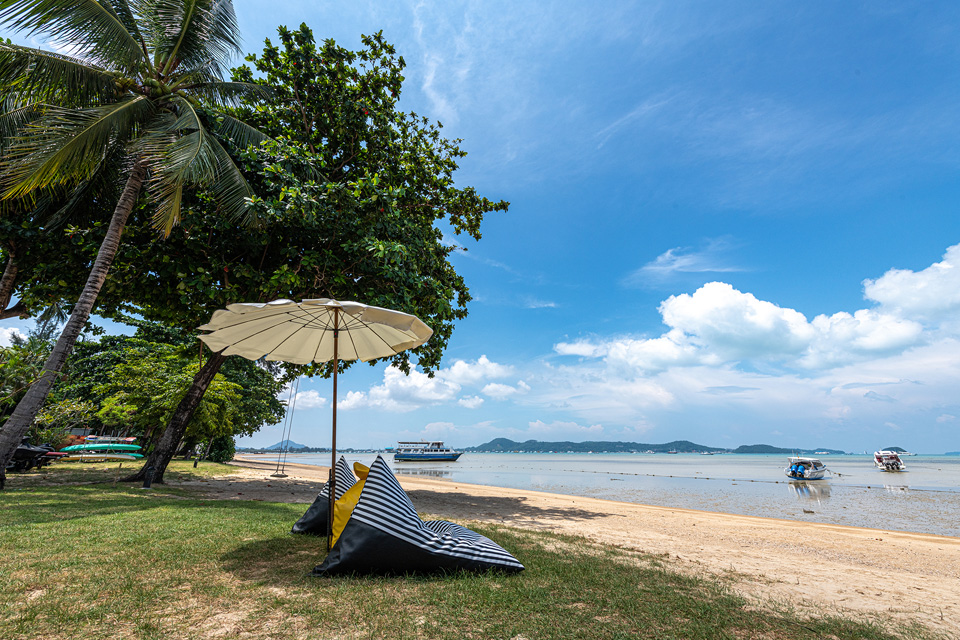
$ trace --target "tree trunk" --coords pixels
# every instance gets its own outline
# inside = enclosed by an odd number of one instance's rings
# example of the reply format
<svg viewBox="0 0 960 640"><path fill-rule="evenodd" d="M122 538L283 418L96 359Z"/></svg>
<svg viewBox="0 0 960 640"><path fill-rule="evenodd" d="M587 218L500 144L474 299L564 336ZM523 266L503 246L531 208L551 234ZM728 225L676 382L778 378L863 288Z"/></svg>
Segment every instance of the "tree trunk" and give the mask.
<svg viewBox="0 0 960 640"><path fill-rule="evenodd" d="M149 455L143 467L135 474L122 479L122 481L141 481L145 479L148 468L153 467L153 482L162 483L165 471L169 463L175 455L189 423L205 392L227 357L219 353L213 353L195 376L191 386L173 414L157 445Z"/></svg>
<svg viewBox="0 0 960 640"><path fill-rule="evenodd" d="M18 271L18 267L14 250L11 248L8 255L8 259L0 282L0 320L15 317L27 317L27 312L25 306L18 302L14 307L8 308L13 293Z"/></svg>
<svg viewBox="0 0 960 640"><path fill-rule="evenodd" d="M135 204L146 174L145 166L139 162L134 165L110 222L108 229L86 283L69 319L45 364L38 380L33 383L10 417L0 428L0 490L5 482L5 467L38 413L90 315L119 246L122 233Z"/></svg>

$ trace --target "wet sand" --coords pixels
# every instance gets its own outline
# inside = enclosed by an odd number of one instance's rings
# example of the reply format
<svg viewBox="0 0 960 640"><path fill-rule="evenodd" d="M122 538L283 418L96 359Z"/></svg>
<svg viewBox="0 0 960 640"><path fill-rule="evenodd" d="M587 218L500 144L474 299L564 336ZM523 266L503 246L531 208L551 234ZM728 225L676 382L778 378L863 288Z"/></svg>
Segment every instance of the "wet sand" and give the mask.
<svg viewBox="0 0 960 640"><path fill-rule="evenodd" d="M960 538L716 513L459 483L440 479L397 476L419 512L434 518L495 523L582 536L592 541L661 556L676 570L720 578L736 591L748 597L779 602L803 610L919 622L950 637L960 637ZM313 500L327 477L327 467L286 463L287 478L272 478L275 464L249 455L233 462L246 468L240 475L209 482L206 490L217 497L303 503L304 507Z"/></svg>

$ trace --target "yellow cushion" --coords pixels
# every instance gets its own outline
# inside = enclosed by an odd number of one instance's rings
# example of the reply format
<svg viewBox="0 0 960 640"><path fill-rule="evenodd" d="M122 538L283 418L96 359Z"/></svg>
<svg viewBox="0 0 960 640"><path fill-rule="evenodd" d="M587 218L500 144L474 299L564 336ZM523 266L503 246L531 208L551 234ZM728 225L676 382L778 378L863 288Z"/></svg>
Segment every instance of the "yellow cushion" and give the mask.
<svg viewBox="0 0 960 640"><path fill-rule="evenodd" d="M356 462L353 465L355 474L358 478L358 482L356 483L336 501L334 505L333 538L330 546L335 545L352 513L357 504L370 468Z"/></svg>

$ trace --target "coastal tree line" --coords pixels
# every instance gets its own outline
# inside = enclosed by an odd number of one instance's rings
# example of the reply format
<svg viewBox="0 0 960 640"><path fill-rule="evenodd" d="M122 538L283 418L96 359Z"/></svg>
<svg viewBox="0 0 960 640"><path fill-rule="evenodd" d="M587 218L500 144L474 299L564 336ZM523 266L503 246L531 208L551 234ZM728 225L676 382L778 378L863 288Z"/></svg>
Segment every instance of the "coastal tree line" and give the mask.
<svg viewBox="0 0 960 640"><path fill-rule="evenodd" d="M44 36L88 54L76 57L0 43L0 82L3 86L0 257L6 264L0 297L6 315L30 316L56 306L71 313L49 353L0 429L0 464L7 461L23 435L43 420L45 406L76 396L84 360L99 341L90 331L88 316L159 323L181 337L147 355L130 344L114 368L132 380L165 371L181 385L151 420L164 423L143 468L154 466L159 481L169 460L191 434L200 434L211 389L229 398L228 357L202 350L193 329L229 303L322 297L353 299L418 315L435 331L429 343L389 359L406 372L414 362L429 374L437 368L457 320L466 316L470 292L448 258L457 247L440 228L479 240L483 215L509 207L455 184L453 175L465 153L459 140L444 138L441 124L399 109L405 62L380 33L362 37L362 48L353 52L328 39L318 43L309 27L279 28L279 46L267 40L261 54L247 56L247 64L228 70L228 59L241 51L231 3L208 0L33 3L25 0L0 2L0 23ZM281 366L269 374L279 383L301 374L330 376L329 364L304 367ZM237 434L259 419L276 418L241 407ZM198 355L174 377L174 363L191 349ZM121 420L120 401L112 417Z"/></svg>

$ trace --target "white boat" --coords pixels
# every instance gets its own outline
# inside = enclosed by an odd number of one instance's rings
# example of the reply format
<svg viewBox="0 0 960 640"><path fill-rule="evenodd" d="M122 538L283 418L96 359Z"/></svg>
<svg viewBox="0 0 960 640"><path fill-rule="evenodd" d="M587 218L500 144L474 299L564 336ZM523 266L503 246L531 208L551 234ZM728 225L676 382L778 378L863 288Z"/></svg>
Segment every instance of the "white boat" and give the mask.
<svg viewBox="0 0 960 640"><path fill-rule="evenodd" d="M798 456L788 457L788 464L784 471L785 475L792 480L817 480L824 479L825 475L829 472L825 465L818 459Z"/></svg>
<svg viewBox="0 0 960 640"><path fill-rule="evenodd" d="M394 454L394 461L456 461L464 452L445 447L443 441L418 441L416 442L398 442L398 446Z"/></svg>
<svg viewBox="0 0 960 640"><path fill-rule="evenodd" d="M875 466L883 471L894 472L904 471L907 468L900 458L897 452L885 450L881 450L874 453Z"/></svg>

